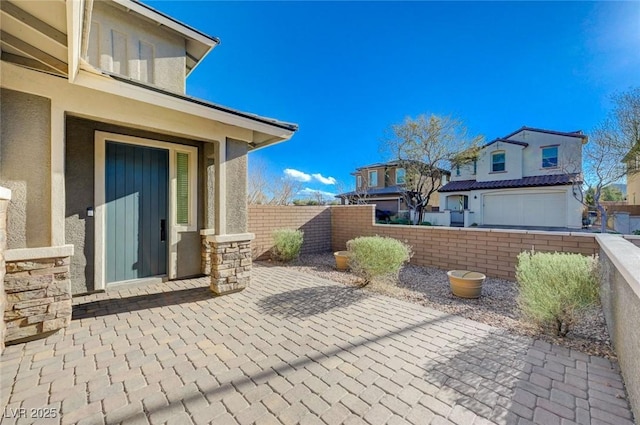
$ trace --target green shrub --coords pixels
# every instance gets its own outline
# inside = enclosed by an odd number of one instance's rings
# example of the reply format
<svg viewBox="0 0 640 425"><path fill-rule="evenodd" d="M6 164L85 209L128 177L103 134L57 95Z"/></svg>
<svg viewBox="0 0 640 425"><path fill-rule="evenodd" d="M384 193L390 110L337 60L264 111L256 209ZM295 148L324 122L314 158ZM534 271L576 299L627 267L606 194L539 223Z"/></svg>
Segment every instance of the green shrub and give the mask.
<svg viewBox="0 0 640 425"><path fill-rule="evenodd" d="M636 230L635 230L631 233L634 235L640 235L640 229Z"/></svg>
<svg viewBox="0 0 640 425"><path fill-rule="evenodd" d="M420 223L420 225L425 226L433 226L433 224L431 222L427 221Z"/></svg>
<svg viewBox="0 0 640 425"><path fill-rule="evenodd" d="M409 261L412 254L409 246L395 239L391 238L376 236L371 237L358 237L347 242L347 248L349 252L349 262L352 272L364 279L364 285L369 284L373 279L384 276L391 276L396 278L403 264Z"/></svg>
<svg viewBox="0 0 640 425"><path fill-rule="evenodd" d="M390 224L409 225L410 223L409 219L403 218L398 218L394 219L392 219L389 221L389 225Z"/></svg>
<svg viewBox="0 0 640 425"><path fill-rule="evenodd" d="M271 250L272 258L279 261L287 262L297 258L299 255L303 242L303 231L290 229L278 229L273 231L272 235L274 240L274 245Z"/></svg>
<svg viewBox="0 0 640 425"><path fill-rule="evenodd" d="M556 253L542 253L522 252L518 257L516 272L519 292L517 301L524 316L547 330L552 330L557 336L565 336L582 312L595 305L599 302L599 292L597 268L597 256L589 257L578 254Z"/></svg>

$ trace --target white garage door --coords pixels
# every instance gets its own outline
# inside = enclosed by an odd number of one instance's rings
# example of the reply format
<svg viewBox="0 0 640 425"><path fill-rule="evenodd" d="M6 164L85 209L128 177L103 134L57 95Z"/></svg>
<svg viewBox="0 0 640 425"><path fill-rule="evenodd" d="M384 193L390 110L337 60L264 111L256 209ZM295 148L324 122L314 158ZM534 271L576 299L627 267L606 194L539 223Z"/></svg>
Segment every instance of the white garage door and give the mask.
<svg viewBox="0 0 640 425"><path fill-rule="evenodd" d="M483 196L483 220L485 225L543 226L548 227L567 227L567 213L566 196L565 192L553 192L551 193L519 194L488 194Z"/></svg>

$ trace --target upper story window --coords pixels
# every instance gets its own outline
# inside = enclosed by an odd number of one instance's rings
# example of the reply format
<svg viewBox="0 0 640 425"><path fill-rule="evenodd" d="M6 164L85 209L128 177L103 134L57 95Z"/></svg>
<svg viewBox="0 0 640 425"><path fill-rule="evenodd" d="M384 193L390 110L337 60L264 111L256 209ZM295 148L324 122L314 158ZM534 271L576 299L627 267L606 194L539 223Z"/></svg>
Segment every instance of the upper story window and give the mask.
<svg viewBox="0 0 640 425"><path fill-rule="evenodd" d="M361 175L357 175L357 188L361 188L362 186L362 177Z"/></svg>
<svg viewBox="0 0 640 425"><path fill-rule="evenodd" d="M550 146L542 148L542 168L554 168L558 167L558 146Z"/></svg>
<svg viewBox="0 0 640 425"><path fill-rule="evenodd" d="M460 165L456 165L456 176L460 176L461 174Z"/></svg>
<svg viewBox="0 0 640 425"><path fill-rule="evenodd" d="M473 163L473 174L475 175L477 172L477 160L474 160Z"/></svg>
<svg viewBox="0 0 640 425"><path fill-rule="evenodd" d="M501 152L496 152L492 154L492 172L504 172L506 168L505 166L506 162L505 152L503 151Z"/></svg>
<svg viewBox="0 0 640 425"><path fill-rule="evenodd" d="M396 171L396 184L404 184L405 182L405 177L406 173L404 168L397 168Z"/></svg>
<svg viewBox="0 0 640 425"><path fill-rule="evenodd" d="M377 170L373 170L368 172L368 185L369 187L373 187L377 186L378 178L378 174Z"/></svg>

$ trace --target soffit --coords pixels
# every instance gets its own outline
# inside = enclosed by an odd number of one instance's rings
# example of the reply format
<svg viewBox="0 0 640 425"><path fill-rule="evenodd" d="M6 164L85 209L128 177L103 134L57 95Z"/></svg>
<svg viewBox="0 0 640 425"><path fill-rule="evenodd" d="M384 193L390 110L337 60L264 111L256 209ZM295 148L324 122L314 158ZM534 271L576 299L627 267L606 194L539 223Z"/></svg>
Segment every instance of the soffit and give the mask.
<svg viewBox="0 0 640 425"><path fill-rule="evenodd" d="M23 65L33 64L33 67L39 67L58 74L66 75L68 57L66 27L66 6L64 0L37 1L15 1L1 0L0 5L0 12L1 46L3 54L3 59L14 62L24 59Z"/></svg>

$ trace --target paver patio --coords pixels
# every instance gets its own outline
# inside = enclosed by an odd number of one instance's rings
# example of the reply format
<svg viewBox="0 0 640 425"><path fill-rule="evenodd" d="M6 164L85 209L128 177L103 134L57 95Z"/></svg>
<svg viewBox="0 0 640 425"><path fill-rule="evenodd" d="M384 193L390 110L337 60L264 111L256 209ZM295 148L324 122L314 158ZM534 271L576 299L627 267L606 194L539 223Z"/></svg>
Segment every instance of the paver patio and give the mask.
<svg viewBox="0 0 640 425"><path fill-rule="evenodd" d="M250 289L223 297L212 297L207 279L177 281L76 298L72 325L47 339L7 347L1 358L1 401L6 406L1 423L158 424L394 424L605 424L624 425L633 423L617 363L511 334L486 325L277 267L255 266ZM58 417L35 422L29 408L56 408ZM28 418L10 418L23 407Z"/></svg>

